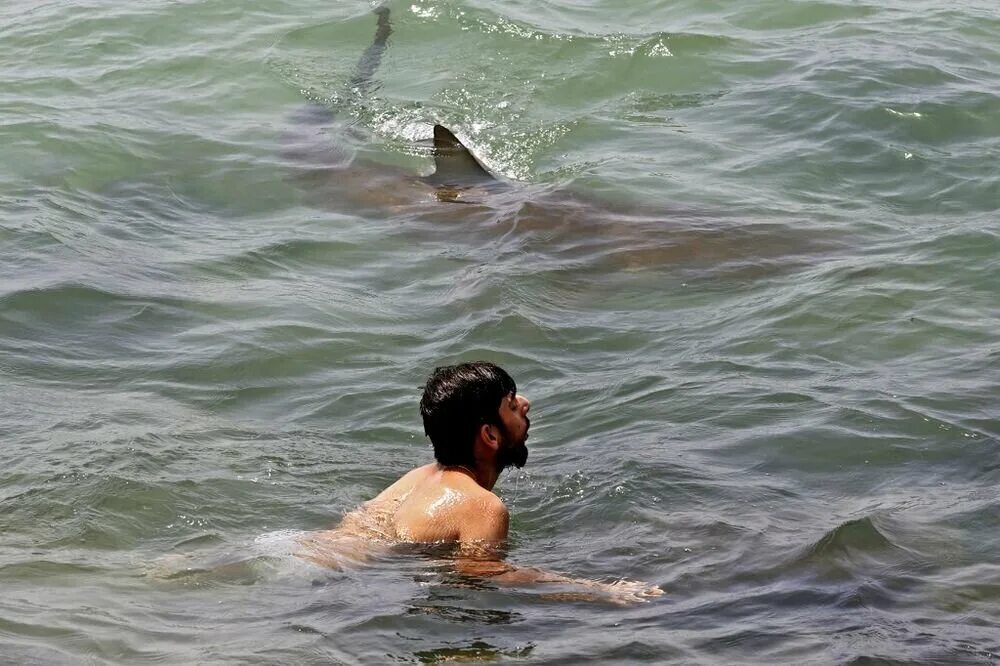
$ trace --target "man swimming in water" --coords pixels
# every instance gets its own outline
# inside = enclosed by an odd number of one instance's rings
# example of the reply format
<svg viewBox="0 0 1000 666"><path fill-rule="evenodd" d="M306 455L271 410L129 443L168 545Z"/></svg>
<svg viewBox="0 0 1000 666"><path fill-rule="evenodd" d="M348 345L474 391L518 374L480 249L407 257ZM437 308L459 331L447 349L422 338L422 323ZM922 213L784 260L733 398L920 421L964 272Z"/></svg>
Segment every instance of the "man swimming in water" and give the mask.
<svg viewBox="0 0 1000 666"><path fill-rule="evenodd" d="M663 593L658 587L628 580L609 584L571 578L533 568L518 568L503 562L501 550L508 535L509 510L492 490L501 472L510 466L523 467L528 457L526 442L530 426L530 401L516 391L515 382L503 369L491 363L477 362L437 368L427 381L420 404L425 433L432 442L436 461L410 471L360 508L348 514L337 528L304 536L298 540L303 549L299 556L322 565L340 567L347 560L365 560L365 552L372 543L454 543L459 546L458 571L510 584L553 583L587 587L587 594L568 594L574 598L592 598L595 589L617 602L640 601Z"/></svg>

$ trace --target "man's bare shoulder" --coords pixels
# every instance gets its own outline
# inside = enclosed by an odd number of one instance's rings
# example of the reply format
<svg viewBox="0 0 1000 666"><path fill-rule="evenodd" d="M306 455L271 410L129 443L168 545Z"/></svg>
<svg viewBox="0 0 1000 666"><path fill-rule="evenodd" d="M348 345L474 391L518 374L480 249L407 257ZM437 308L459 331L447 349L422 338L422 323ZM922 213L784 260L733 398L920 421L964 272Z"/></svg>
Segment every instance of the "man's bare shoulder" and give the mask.
<svg viewBox="0 0 1000 666"><path fill-rule="evenodd" d="M507 508L499 497L491 491L483 488L474 482L467 492L466 503L474 508L485 512L491 515L496 515L507 512Z"/></svg>
<svg viewBox="0 0 1000 666"><path fill-rule="evenodd" d="M493 492L483 487L474 479L465 473L457 472L451 472L448 476L442 478L441 487L458 494L460 506L472 510L496 513L507 509L500 498Z"/></svg>
<svg viewBox="0 0 1000 666"><path fill-rule="evenodd" d="M463 542L478 542L482 541L499 542L506 540L509 527L509 511L500 498L488 490L479 488L479 492L468 495L462 504L460 521L459 540Z"/></svg>
<svg viewBox="0 0 1000 666"><path fill-rule="evenodd" d="M440 471L440 465L432 462L415 468L403 475L397 482L416 482L424 479Z"/></svg>
<svg viewBox="0 0 1000 666"><path fill-rule="evenodd" d="M435 462L412 469L386 488L373 499L369 504L376 504L389 499L398 498L406 495L415 487L421 484L429 477L438 471L439 467Z"/></svg>

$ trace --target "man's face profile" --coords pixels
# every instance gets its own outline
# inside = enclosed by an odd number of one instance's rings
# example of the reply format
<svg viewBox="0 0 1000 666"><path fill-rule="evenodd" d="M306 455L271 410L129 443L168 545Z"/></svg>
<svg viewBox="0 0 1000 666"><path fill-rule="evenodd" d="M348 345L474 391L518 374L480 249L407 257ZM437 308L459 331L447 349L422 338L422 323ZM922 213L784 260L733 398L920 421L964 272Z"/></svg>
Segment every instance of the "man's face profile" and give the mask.
<svg viewBox="0 0 1000 666"><path fill-rule="evenodd" d="M502 399L498 412L499 418L498 427L501 437L501 443L497 455L497 461L499 469L505 469L511 466L522 468L526 463L528 452L526 445L530 423L527 414L531 404L522 395L510 394Z"/></svg>

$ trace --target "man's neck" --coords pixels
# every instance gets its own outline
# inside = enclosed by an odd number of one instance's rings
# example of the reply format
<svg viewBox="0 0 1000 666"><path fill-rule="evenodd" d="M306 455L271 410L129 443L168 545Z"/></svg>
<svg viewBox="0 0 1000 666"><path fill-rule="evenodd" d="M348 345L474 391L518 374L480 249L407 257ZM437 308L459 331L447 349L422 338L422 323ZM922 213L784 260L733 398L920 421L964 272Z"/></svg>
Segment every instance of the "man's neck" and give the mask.
<svg viewBox="0 0 1000 666"><path fill-rule="evenodd" d="M474 466L468 465L443 465L441 469L461 471L467 474L479 485L487 490L492 491L499 477L500 470L496 468L496 466L484 461L477 461Z"/></svg>
<svg viewBox="0 0 1000 666"><path fill-rule="evenodd" d="M477 472L476 479L479 484L487 490L492 491L499 477L500 471L495 465L490 465L482 464L477 466Z"/></svg>

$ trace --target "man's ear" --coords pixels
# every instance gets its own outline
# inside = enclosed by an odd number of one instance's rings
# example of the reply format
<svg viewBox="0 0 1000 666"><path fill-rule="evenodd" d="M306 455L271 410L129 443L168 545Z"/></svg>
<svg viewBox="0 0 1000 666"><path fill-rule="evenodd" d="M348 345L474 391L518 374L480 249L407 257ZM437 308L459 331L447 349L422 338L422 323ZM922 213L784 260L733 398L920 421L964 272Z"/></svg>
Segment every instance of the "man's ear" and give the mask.
<svg viewBox="0 0 1000 666"><path fill-rule="evenodd" d="M485 443L491 448L495 450L499 449L500 445L500 435L497 427L491 424L482 424L480 431L480 435L484 443Z"/></svg>

